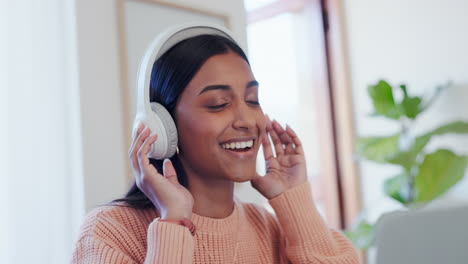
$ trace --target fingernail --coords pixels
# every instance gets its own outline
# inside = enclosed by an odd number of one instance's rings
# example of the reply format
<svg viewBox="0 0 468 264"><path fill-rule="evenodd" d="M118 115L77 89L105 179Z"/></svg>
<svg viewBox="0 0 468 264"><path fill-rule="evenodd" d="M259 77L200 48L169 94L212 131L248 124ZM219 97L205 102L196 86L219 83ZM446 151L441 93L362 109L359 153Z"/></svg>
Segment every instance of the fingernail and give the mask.
<svg viewBox="0 0 468 264"><path fill-rule="evenodd" d="M141 122L138 127L138 130L140 130L140 132L143 132L146 127L145 127L144 123Z"/></svg>
<svg viewBox="0 0 468 264"><path fill-rule="evenodd" d="M169 162L170 163L171 162L170 159L166 158L165 160L164 158L163 165L163 170L165 168L167 163Z"/></svg>

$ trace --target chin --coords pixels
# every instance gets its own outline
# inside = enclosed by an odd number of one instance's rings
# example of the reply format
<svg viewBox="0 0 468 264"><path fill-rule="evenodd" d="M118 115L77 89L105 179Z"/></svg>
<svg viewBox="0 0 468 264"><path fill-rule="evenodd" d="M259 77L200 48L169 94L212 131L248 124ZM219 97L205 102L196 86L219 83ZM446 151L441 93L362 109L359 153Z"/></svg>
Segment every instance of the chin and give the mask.
<svg viewBox="0 0 468 264"><path fill-rule="evenodd" d="M233 171L229 173L228 177L231 181L240 183L249 181L255 177L256 173L256 168L251 169L249 168L248 170L244 169L237 171ZM248 173L246 172L249 171Z"/></svg>

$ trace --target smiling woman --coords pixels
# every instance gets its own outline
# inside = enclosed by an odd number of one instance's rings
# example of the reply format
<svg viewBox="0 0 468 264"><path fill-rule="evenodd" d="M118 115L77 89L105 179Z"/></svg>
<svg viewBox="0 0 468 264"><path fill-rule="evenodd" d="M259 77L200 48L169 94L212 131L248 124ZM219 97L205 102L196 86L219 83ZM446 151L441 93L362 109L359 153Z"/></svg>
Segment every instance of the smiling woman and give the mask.
<svg viewBox="0 0 468 264"><path fill-rule="evenodd" d="M172 37L172 46L155 61L151 71L149 100L166 108L176 124L178 135L178 152L167 160L149 158L151 147L159 140L143 120L136 130L129 155L135 176L135 182L125 197L91 211L85 220L73 257L73 263L316 263L358 263L356 252L346 238L338 232L328 228L315 207L307 180L304 153L301 142L292 129L288 127L284 128L264 115L258 100L259 86L251 70L246 56L234 41L223 35L205 34L207 26L182 29L199 33L176 42ZM257 205L240 202L234 195L234 182L248 182L268 200L275 212L276 217ZM261 176L256 173L256 159L259 146L263 147L266 165L266 175Z"/></svg>
<svg viewBox="0 0 468 264"><path fill-rule="evenodd" d="M180 98L179 104L175 112L175 116L180 138L180 157L184 164L190 164L186 170L192 170L191 174L200 174L195 178L211 182L210 188L214 187L215 181L232 190L232 182L243 182L249 180L255 175L256 161L256 154L260 145L259 140L264 134L265 126L265 118L258 101L258 87L251 85L256 83L247 61L236 53L227 50L225 54L220 54L213 56L207 60L187 86ZM251 150L240 152L236 145L246 144L253 140ZM238 150L222 148L222 144L232 144ZM230 179L231 183L227 186L225 181Z"/></svg>

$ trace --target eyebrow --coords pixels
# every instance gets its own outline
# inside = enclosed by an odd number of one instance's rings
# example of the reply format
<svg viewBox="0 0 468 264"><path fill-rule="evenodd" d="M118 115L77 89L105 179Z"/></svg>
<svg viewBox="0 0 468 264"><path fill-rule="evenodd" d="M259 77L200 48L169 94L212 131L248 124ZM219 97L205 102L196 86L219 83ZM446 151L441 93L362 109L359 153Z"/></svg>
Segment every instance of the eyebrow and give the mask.
<svg viewBox="0 0 468 264"><path fill-rule="evenodd" d="M227 85L223 85L220 84L216 85L211 85L207 86L204 88L202 90L199 94L199 95L205 92L212 90L223 90L227 91L228 90L232 90L231 86ZM254 80L247 83L246 88L250 88L255 86L259 86L259 83L255 80Z"/></svg>

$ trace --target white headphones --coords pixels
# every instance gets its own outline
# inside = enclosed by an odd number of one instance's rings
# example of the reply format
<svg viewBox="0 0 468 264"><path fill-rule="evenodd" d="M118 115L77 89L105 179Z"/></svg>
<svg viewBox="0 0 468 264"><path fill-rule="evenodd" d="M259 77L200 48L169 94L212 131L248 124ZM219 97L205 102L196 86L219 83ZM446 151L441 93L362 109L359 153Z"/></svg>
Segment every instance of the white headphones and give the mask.
<svg viewBox="0 0 468 264"><path fill-rule="evenodd" d="M149 128L153 134L157 134L158 138L155 143L151 146L148 156L159 160L172 157L175 154L178 142L177 130L174 122L168 111L161 104L149 101L149 90L151 74L154 62L173 46L186 39L200 35L208 34L211 35L219 35L227 38L235 42L232 34L225 28L215 25L203 23L191 23L171 27L159 34L150 45L142 59L138 73L137 84L138 93L137 96L137 112L134 123L133 130L133 135L135 135L139 124L142 123Z"/></svg>

